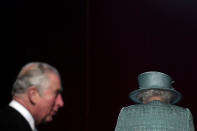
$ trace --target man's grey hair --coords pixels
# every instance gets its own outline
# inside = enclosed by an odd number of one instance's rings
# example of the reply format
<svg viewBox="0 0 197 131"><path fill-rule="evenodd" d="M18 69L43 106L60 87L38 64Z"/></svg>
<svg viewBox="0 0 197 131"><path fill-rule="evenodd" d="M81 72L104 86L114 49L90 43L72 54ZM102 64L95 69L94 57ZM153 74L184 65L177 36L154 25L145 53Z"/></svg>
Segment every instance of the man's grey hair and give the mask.
<svg viewBox="0 0 197 131"><path fill-rule="evenodd" d="M156 96L161 98L161 101L169 104L172 100L174 96L173 93L170 92L165 90L155 89L152 89L144 91L137 96L138 99L142 101L142 103L147 103L148 101L151 97L155 97Z"/></svg>
<svg viewBox="0 0 197 131"><path fill-rule="evenodd" d="M42 90L49 87L49 82L48 73L54 73L60 77L59 73L56 68L46 63L42 62L31 62L22 67L22 68L17 77L13 85L12 94L13 96L18 95L25 93L27 89L33 86L34 86L38 89L39 93L42 93Z"/></svg>

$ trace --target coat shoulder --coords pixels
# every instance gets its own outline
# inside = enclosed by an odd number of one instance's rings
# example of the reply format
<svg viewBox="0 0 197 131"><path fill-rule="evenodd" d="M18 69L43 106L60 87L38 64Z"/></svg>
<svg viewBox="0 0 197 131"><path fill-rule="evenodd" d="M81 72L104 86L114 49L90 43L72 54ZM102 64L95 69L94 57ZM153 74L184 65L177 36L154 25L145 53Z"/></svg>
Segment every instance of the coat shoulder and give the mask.
<svg viewBox="0 0 197 131"><path fill-rule="evenodd" d="M168 104L155 104L153 105L149 104L151 105L143 104L133 104L135 105L130 105L122 108L122 111L128 112L129 110L129 112L132 111L133 113L133 111L148 110L146 109L155 110L166 110L178 112L187 112L188 110L188 108L185 108L180 106Z"/></svg>

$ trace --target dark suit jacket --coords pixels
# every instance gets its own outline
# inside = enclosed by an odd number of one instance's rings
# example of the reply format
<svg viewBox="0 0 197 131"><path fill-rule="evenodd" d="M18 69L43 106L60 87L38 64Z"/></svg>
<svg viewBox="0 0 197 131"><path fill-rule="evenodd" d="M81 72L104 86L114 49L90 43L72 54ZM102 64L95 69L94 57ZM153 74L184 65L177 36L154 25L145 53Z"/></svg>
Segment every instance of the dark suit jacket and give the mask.
<svg viewBox="0 0 197 131"><path fill-rule="evenodd" d="M17 111L11 107L7 106L4 109L0 110L0 130L3 131L32 131L32 130L29 124L21 114Z"/></svg>

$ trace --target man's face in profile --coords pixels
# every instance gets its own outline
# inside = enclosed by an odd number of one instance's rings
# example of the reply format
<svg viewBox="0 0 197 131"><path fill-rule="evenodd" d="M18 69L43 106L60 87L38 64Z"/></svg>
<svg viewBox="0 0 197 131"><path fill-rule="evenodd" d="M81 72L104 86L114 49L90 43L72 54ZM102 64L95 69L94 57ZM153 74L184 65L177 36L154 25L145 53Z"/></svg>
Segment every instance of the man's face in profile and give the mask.
<svg viewBox="0 0 197 131"><path fill-rule="evenodd" d="M49 87L43 90L42 94L39 97L39 102L37 103L38 109L36 122L37 124L45 122L49 122L53 120L53 117L57 112L60 107L63 107L64 103L62 99L62 97L60 93L62 89L61 88L61 84L60 79L57 75L53 73L49 73L48 75L50 82Z"/></svg>

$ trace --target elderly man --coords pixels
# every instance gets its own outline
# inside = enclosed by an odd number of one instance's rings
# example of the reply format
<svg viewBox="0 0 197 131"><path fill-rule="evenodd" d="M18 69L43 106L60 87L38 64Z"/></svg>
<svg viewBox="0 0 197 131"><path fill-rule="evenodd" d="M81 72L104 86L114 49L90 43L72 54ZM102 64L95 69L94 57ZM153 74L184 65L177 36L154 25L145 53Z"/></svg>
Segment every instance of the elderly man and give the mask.
<svg viewBox="0 0 197 131"><path fill-rule="evenodd" d="M0 129L8 131L14 130L19 131L36 131L36 125L46 122L52 121L54 115L57 113L58 109L64 105L61 94L60 94L62 90L60 76L57 70L49 64L41 62L31 62L24 66L21 70L17 77L12 90L13 99L6 108L0 111Z"/></svg>
<svg viewBox="0 0 197 131"><path fill-rule="evenodd" d="M192 115L189 109L177 106L172 104L177 103L181 98L181 94L173 88L171 85L173 82L171 77L165 74L160 72L151 71L143 73L138 76L139 87L140 89L134 91L129 94L130 97L134 102L139 104L132 105L127 107L123 107L120 112L115 130L116 131L194 131L194 127L193 122Z"/></svg>

